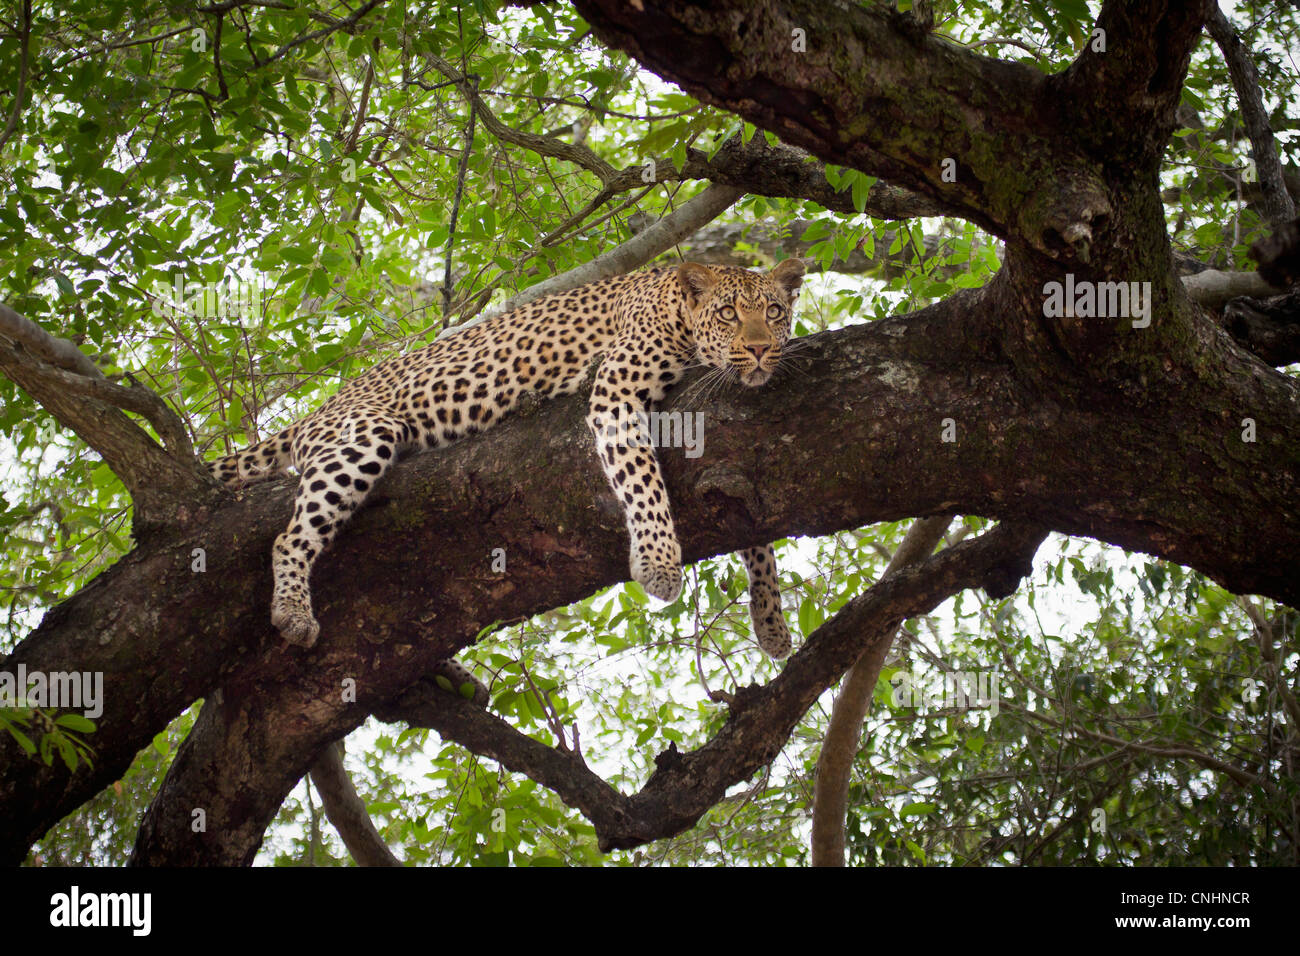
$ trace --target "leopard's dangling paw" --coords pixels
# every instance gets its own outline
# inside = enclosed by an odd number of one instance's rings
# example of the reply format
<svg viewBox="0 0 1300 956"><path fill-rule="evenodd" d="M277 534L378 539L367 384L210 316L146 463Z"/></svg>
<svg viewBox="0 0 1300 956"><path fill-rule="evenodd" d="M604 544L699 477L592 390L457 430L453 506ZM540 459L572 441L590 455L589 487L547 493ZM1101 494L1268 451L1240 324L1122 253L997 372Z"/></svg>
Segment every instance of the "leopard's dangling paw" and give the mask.
<svg viewBox="0 0 1300 956"><path fill-rule="evenodd" d="M671 602L677 599L682 590L683 578L681 565L669 563L658 557L641 553L634 548L631 560L631 576L649 594L663 601Z"/></svg>
<svg viewBox="0 0 1300 956"><path fill-rule="evenodd" d="M752 614L755 636L760 647L768 656L775 660L782 660L791 652L792 642L788 628L778 606L775 612L761 618Z"/></svg>
<svg viewBox="0 0 1300 956"><path fill-rule="evenodd" d="M277 628L284 640L292 644L308 648L315 644L321 628L309 609L295 607L285 604L273 606L271 618L273 626Z"/></svg>

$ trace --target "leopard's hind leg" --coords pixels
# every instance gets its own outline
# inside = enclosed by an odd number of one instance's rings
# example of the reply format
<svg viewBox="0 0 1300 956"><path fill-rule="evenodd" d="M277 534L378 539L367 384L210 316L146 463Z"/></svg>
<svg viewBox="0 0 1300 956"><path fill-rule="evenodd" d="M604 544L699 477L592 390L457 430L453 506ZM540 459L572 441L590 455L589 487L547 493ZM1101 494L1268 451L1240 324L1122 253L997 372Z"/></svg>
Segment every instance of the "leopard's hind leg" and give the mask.
<svg viewBox="0 0 1300 956"><path fill-rule="evenodd" d="M320 631L312 610L309 580L313 564L384 473L394 464L399 449L411 440L411 428L389 415L373 414L361 408L319 416L304 421L295 441L294 460L301 474L291 524L275 541L273 552L274 588L271 609L272 623L288 642L311 647Z"/></svg>
<svg viewBox="0 0 1300 956"><path fill-rule="evenodd" d="M210 474L229 487L240 487L280 476L291 462L293 445L299 426L295 424L264 440L231 455L206 463Z"/></svg>

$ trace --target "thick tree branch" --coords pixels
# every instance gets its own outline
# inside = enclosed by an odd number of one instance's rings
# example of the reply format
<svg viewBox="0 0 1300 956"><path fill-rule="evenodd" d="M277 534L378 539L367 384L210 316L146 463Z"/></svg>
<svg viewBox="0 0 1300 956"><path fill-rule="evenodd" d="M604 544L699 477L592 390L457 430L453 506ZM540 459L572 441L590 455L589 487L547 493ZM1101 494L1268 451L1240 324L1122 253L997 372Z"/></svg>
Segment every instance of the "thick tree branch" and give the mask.
<svg viewBox="0 0 1300 956"><path fill-rule="evenodd" d="M608 0L576 0L578 9L607 44L629 52L648 68L706 102L730 110L827 161L856 168L929 197L1000 236L1018 235L1043 254L1056 259L1078 244L1077 232L1111 212L1096 164L1073 149L1058 91L1049 79L1030 67L989 59L934 36L917 36L914 24L884 8L830 7L810 1L738 0L707 4L670 0L632 5ZM796 29L805 32L806 53L791 41ZM927 89L943 95L917 96Z"/></svg>
<svg viewBox="0 0 1300 956"><path fill-rule="evenodd" d="M177 507L208 493L215 487L195 456L183 423L158 395L136 384L125 387L109 381L73 343L53 336L4 304L0 304L0 370L60 421L95 449L124 484L135 503L137 526L142 529L174 519ZM166 444L166 451L123 413L122 409L140 414L154 426Z"/></svg>
<svg viewBox="0 0 1300 956"><path fill-rule="evenodd" d="M1007 241L1014 298L1039 312L1008 320L1012 352L1034 357L1019 368L1033 382L1077 374L1115 383L1153 375L1154 355L1181 365L1196 361L1186 299L1172 269L1163 209L1155 189L1160 160L1174 125L1180 85L1200 28L1205 3L1107 3L1100 17L1109 41L1104 53L1089 46L1066 73L1047 77L1031 67L989 59L934 35L918 35L915 22L884 7L829 7L806 0L728 0L707 4L678 0L649 0L632 6L609 0L574 0L600 38L706 102L729 110L830 162L847 165L937 200ZM1129 315L1099 317L1083 311L1049 315L1043 310L1045 288L1068 277L1088 283L1138 282L1165 319L1136 336ZM807 48L791 41L802 30ZM1060 361L1043 365L1050 352Z"/></svg>
<svg viewBox="0 0 1300 956"><path fill-rule="evenodd" d="M1242 296L1257 298L1275 296L1284 290L1270 284L1257 272L1228 272L1212 269L1207 269L1196 274L1182 277L1182 283L1190 300L1214 311L1222 310L1229 300Z"/></svg>
<svg viewBox="0 0 1300 956"><path fill-rule="evenodd" d="M115 700L99 721L106 746L95 769L75 775L15 758L0 764L0 810L15 820L5 855L20 855L42 829L111 780L175 713L220 683L220 709L201 721L178 753L140 857L155 862L236 862L250 858L281 801L326 743L341 737L497 619L513 621L580 598L627 575L624 523L584 436L585 397L573 395L436 454L419 455L395 468L315 570L312 581L323 638L311 652L282 647L267 625L270 546L286 520L293 489L282 481L252 487L193 530L130 556L49 617L4 666L56 670L71 660L104 673ZM1176 375L1151 383L1140 399L1073 381L1049 398L1024 388L987 333L1008 305L1001 282L915 314L812 337L803 350L804 374L709 400L707 449L699 460L668 454L661 457L687 561L792 534L817 534L905 516L964 513L1033 520L1065 533L1089 535L1193 565L1233 590L1300 601L1300 517L1292 506L1300 486L1300 432L1294 383L1247 356L1205 321L1205 366L1224 373L1189 384ZM184 808L200 804L226 821L220 833L194 835ZM223 587L215 592L187 563L199 545ZM1184 462L1179 482L1152 482L1153 462ZM511 555L508 576L489 573L492 550L501 546ZM665 410L692 408L689 380L671 394ZM1258 425L1245 443L1240 418L1248 413ZM957 427L958 442L943 442L946 418ZM348 680L355 682L357 701L342 698ZM168 682L141 680L166 668Z"/></svg>
<svg viewBox="0 0 1300 956"><path fill-rule="evenodd" d="M1152 169L1176 125L1183 80L1211 0L1105 0L1096 27L1105 33L1105 47L1089 42L1060 80L1072 104L1064 117L1073 140L1089 143L1091 150L1111 164L1131 163L1134 169Z"/></svg>

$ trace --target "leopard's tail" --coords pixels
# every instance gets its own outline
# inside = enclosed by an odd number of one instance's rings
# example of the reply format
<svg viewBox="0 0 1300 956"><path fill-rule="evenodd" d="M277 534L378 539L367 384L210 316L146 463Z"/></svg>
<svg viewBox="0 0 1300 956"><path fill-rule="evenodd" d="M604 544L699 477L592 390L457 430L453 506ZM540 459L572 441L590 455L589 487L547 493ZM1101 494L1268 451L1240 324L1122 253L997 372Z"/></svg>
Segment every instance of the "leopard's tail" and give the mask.
<svg viewBox="0 0 1300 956"><path fill-rule="evenodd" d="M299 427L296 423L268 438L231 455L206 463L209 472L225 485L237 487L275 478L283 474L286 467L292 463L292 444Z"/></svg>

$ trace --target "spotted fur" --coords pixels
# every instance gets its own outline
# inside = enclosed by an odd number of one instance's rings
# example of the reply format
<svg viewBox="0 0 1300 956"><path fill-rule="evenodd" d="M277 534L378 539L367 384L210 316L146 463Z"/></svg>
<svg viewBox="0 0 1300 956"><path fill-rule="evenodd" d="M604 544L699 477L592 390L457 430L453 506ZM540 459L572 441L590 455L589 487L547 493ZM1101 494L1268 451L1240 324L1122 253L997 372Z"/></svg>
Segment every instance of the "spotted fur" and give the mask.
<svg viewBox="0 0 1300 956"><path fill-rule="evenodd" d="M312 612L308 580L313 563L404 449L440 447L489 427L509 412L526 392L549 396L575 392L596 354L604 353L591 393L588 420L606 477L624 509L631 543L630 573L649 593L669 602L681 592L681 555L666 490L653 449L618 437L609 426L614 420L647 410L691 367L705 363L751 387L770 379L790 335L791 313L804 270L800 260L787 260L768 273L690 263L606 279L528 304L381 364L348 383L316 411L264 441L208 465L212 473L231 486L276 476L292 465L301 474L291 524L274 542L272 621L288 642L311 647L320 631ZM759 645L773 657L784 657L791 645L781 610L775 562L770 546L742 552L750 580L751 616Z"/></svg>

